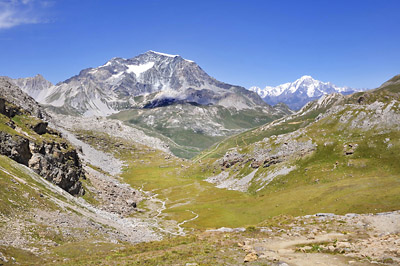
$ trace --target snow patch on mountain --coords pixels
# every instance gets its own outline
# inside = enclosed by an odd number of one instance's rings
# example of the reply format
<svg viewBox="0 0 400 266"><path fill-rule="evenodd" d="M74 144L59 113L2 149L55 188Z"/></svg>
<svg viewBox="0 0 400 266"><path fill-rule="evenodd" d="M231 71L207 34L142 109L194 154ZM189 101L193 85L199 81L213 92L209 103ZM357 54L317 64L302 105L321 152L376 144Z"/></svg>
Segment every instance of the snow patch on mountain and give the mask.
<svg viewBox="0 0 400 266"><path fill-rule="evenodd" d="M138 78L143 72L145 72L153 67L155 63L153 62L149 62L144 64L138 65L127 65L128 68L126 72L130 73L134 73Z"/></svg>

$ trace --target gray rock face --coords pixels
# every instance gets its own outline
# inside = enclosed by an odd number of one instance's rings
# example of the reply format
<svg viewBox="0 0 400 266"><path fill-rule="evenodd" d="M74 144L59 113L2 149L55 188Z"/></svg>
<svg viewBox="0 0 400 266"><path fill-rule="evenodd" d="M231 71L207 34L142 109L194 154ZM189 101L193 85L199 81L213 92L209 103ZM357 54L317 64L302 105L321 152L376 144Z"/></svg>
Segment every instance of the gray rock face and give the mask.
<svg viewBox="0 0 400 266"><path fill-rule="evenodd" d="M66 143L46 143L39 145L31 142L30 147L32 155L28 162L28 166L41 176L46 178L49 181L55 184L73 195L84 195L84 190L80 181L78 180L81 178L85 178L83 169L77 153L74 149L68 150L68 147Z"/></svg>
<svg viewBox="0 0 400 266"><path fill-rule="evenodd" d="M48 124L47 122L40 122L38 123L32 128L36 133L40 135L44 134L48 132L47 128Z"/></svg>
<svg viewBox="0 0 400 266"><path fill-rule="evenodd" d="M177 55L170 55L149 51L145 53L130 59L118 58L113 58L105 64L96 68L90 68L83 70L77 75L50 88L46 96L41 95L38 101L87 116L98 115L108 115L123 109L134 107L156 107L178 101L196 103L202 105L214 104L239 110L259 106L272 110L256 93L249 91L242 87L230 85L219 81L211 77L196 64Z"/></svg>
<svg viewBox="0 0 400 266"><path fill-rule="evenodd" d="M4 132L0 131L0 154L4 155L14 160L19 163L26 165L28 165L28 163L32 155L29 148L29 140L25 138L18 136L13 136Z"/></svg>
<svg viewBox="0 0 400 266"><path fill-rule="evenodd" d="M246 162L249 160L247 158L246 161L245 161L245 157L247 157L243 154L241 154L235 149L231 149L233 150L228 151L220 161L220 165L224 167L228 168L234 165L239 162Z"/></svg>
<svg viewBox="0 0 400 266"><path fill-rule="evenodd" d="M85 178L81 163L75 150L67 150L68 148L67 143L52 143L47 142L40 144L34 142L26 138L19 136L14 136L5 132L0 132L0 154L4 155L16 161L29 167L41 176L45 178L73 195L84 195L84 190L80 181L78 180L81 178Z"/></svg>
<svg viewBox="0 0 400 266"><path fill-rule="evenodd" d="M273 143L277 147L273 150L268 138L259 143L256 143L253 153L253 159L254 167L258 165L261 166L266 167L286 161L290 158L297 157L302 157L312 152L316 149L316 145L311 139L305 140L299 140L297 139L301 133L300 129L298 132L295 132L284 135L277 136ZM265 143L267 145L262 145Z"/></svg>

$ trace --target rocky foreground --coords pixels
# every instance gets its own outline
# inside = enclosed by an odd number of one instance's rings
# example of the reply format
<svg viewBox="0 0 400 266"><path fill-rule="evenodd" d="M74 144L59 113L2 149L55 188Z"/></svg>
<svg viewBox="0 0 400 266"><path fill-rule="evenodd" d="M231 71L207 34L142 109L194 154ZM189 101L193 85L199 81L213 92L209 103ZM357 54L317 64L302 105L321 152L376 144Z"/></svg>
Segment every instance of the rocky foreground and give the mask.
<svg viewBox="0 0 400 266"><path fill-rule="evenodd" d="M245 252L244 262L265 261L278 265L366 265L370 264L393 265L400 265L400 212L390 212L375 214L365 214L361 215L355 214L337 215L325 213L300 217L280 217L275 219L277 224L253 229L255 233L252 237L247 237L237 244Z"/></svg>

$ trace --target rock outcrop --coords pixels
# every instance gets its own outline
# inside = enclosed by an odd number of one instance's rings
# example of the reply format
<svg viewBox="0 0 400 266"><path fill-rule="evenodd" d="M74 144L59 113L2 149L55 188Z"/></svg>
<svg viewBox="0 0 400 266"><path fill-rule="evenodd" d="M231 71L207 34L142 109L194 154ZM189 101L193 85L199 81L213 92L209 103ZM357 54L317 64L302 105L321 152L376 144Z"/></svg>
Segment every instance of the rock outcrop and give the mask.
<svg viewBox="0 0 400 266"><path fill-rule="evenodd" d="M0 154L9 157L17 162L29 167L41 176L65 190L73 195L84 195L84 190L79 180L86 177L76 150L66 141L62 138L60 133L48 127L48 123L38 118L49 117L43 110L32 98L21 91L20 89L4 79L0 79L0 115L1 120L4 124L0 133ZM18 119L12 119L19 115Z"/></svg>
<svg viewBox="0 0 400 266"><path fill-rule="evenodd" d="M28 166L41 176L46 178L49 181L57 185L73 195L84 195L84 190L80 181L78 180L81 178L85 178L84 172L77 153L75 149L71 149L66 142L62 143L51 142L47 142L39 145L34 142L30 144L30 150L32 154L28 162Z"/></svg>
<svg viewBox="0 0 400 266"><path fill-rule="evenodd" d="M5 132L0 132L0 154L4 155L14 160L19 163L26 165L28 165L28 163L32 155L29 148L29 140L23 137L16 135L18 136L12 136L12 135Z"/></svg>

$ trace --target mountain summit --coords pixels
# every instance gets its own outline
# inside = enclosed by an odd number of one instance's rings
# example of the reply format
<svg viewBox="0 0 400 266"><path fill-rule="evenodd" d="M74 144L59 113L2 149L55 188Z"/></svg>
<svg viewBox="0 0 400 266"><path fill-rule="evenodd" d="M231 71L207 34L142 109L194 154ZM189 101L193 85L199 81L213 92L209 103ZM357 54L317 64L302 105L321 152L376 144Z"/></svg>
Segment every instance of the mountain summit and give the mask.
<svg viewBox="0 0 400 266"><path fill-rule="evenodd" d="M313 79L310 75L305 75L291 83L287 83L274 87L268 86L263 89L256 87L252 87L248 90L258 93L263 100L269 104L274 105L280 102L287 104L291 109L297 110L304 106L307 103L311 101L319 98L324 95L333 93L350 94L361 90L351 88L347 87L339 87L329 82L324 82Z"/></svg>
<svg viewBox="0 0 400 266"><path fill-rule="evenodd" d="M218 105L239 110L260 106L269 108L258 95L241 87L220 82L211 77L194 62L183 58L178 55L171 55L153 51L149 51L130 59L113 58L100 67L84 69L77 75L48 89L44 97L38 99L41 103L61 108L67 111L89 116L94 115L109 115L116 112L134 107L152 107L179 102L188 102L203 105Z"/></svg>

